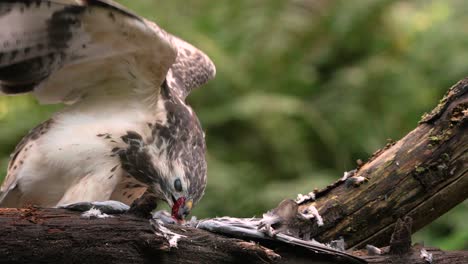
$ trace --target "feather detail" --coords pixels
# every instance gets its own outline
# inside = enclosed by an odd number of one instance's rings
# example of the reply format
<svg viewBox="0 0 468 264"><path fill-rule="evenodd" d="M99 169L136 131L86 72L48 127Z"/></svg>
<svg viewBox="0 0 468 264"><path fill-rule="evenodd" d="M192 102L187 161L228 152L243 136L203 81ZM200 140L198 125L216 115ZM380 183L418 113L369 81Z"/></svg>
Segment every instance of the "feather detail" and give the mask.
<svg viewBox="0 0 468 264"><path fill-rule="evenodd" d="M125 84L129 90L142 88L153 92L163 81L177 54L170 37L154 23L150 23L112 2L99 0L75 1L56 0L52 1L24 1L1 1L0 9L0 89L3 93L10 94L33 92L42 103L74 102L85 97L99 87L102 82L119 79L128 80ZM133 79L131 73L139 78ZM101 72L98 77L95 72ZM140 43L147 43L143 47Z"/></svg>
<svg viewBox="0 0 468 264"><path fill-rule="evenodd" d="M172 40L178 51L176 60L169 71L167 77L168 86L172 89L179 98L185 99L190 92L195 88L202 86L215 77L216 73L215 65L207 55L192 45L179 38L172 36Z"/></svg>

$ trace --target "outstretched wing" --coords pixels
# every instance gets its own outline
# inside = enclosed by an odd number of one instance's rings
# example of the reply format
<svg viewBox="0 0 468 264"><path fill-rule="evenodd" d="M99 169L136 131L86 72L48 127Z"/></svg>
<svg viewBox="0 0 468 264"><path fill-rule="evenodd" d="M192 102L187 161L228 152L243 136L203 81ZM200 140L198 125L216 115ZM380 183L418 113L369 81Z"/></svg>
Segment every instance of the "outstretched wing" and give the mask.
<svg viewBox="0 0 468 264"><path fill-rule="evenodd" d="M173 42L178 52L176 60L167 74L167 82L169 87L176 93L179 98L185 99L192 89L200 87L215 77L216 71L215 65L207 55L192 45L176 37L171 36Z"/></svg>
<svg viewBox="0 0 468 264"><path fill-rule="evenodd" d="M0 0L0 92L7 94L33 92L41 103L72 103L100 88L100 84L114 80L117 84L124 79L126 89L157 89L164 80L169 69L176 59L177 49L171 36L162 30L155 24L137 16L112 1L106 0Z"/></svg>

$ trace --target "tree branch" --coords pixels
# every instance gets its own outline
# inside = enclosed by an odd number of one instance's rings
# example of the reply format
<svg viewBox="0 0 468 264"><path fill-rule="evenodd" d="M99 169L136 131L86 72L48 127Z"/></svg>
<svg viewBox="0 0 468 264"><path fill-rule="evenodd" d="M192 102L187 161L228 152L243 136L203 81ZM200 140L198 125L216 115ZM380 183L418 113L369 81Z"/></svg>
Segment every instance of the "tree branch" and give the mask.
<svg viewBox="0 0 468 264"><path fill-rule="evenodd" d="M321 241L329 241L340 236L344 237L349 247L361 248L369 244L383 246L389 243L396 219L409 216L414 220L412 232L417 231L468 198L468 129L468 77L453 86L437 107L429 114L425 116L416 129L397 142L388 144L385 149L377 151L369 161L357 168L353 178L364 177L365 181L356 188L351 179L340 181L316 193L316 200L304 202L298 210L304 210L313 205L317 208L323 218L324 226L302 227L311 229L311 236Z"/></svg>

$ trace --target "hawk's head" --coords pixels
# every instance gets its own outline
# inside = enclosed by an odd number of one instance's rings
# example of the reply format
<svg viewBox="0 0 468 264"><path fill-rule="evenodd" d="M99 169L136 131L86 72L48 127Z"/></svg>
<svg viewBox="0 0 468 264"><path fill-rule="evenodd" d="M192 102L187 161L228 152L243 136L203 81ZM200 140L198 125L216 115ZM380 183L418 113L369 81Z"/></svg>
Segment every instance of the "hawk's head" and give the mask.
<svg viewBox="0 0 468 264"><path fill-rule="evenodd" d="M204 158L204 149L203 152L193 153L195 152L185 151L179 154L179 159L168 163L170 166L165 166L158 161L154 163L157 171L159 171L161 180L160 182L154 182L152 186L153 192L166 201L171 207L171 213L173 218L180 222L184 220L190 213L193 207L201 198L204 192L206 184L206 164Z"/></svg>
<svg viewBox="0 0 468 264"><path fill-rule="evenodd" d="M190 107L177 97L167 93L162 92L162 96L158 104L158 108L163 117L151 124L152 134L151 141L146 143L140 135L134 132L128 132L122 139L129 147L119 152L123 167L127 172L138 180L148 185L157 197L166 201L172 208L172 215L176 220L181 221L189 214L192 208L203 196L206 185L206 177L205 142L204 135L197 117ZM163 86L163 90L168 88Z"/></svg>

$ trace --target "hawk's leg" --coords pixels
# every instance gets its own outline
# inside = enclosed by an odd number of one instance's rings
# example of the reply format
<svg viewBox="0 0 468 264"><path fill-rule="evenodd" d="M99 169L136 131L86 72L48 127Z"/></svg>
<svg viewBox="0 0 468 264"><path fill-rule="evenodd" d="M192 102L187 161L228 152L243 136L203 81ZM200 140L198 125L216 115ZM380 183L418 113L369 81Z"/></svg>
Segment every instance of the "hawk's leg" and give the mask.
<svg viewBox="0 0 468 264"><path fill-rule="evenodd" d="M149 192L145 192L142 196L134 201L131 206L121 202L112 200L99 202L80 202L62 205L57 207L70 210L83 212L88 211L94 208L99 210L105 214L120 214L127 213L135 215L139 217L146 218L151 218L152 216L151 212L157 207L157 198L153 194Z"/></svg>
<svg viewBox="0 0 468 264"><path fill-rule="evenodd" d="M132 203L130 208L128 211L129 214L131 214L144 218L152 218L152 213L151 213L157 206L157 199L154 195L154 194L148 191L146 191L142 196L137 199Z"/></svg>
<svg viewBox="0 0 468 264"><path fill-rule="evenodd" d="M88 174L82 178L67 190L55 207L84 212L92 209L96 209L96 214L99 211L104 214L121 214L127 212L130 207L118 198L116 199L112 197L113 189L114 191L123 177L123 171L118 163L117 162L94 168L93 172Z"/></svg>
<svg viewBox="0 0 468 264"><path fill-rule="evenodd" d="M70 210L83 212L88 211L94 208L94 209L98 209L100 211L105 214L122 214L127 212L130 208L131 207L121 202L112 200L108 200L110 201L94 202L81 202L69 204L61 205L57 207Z"/></svg>

